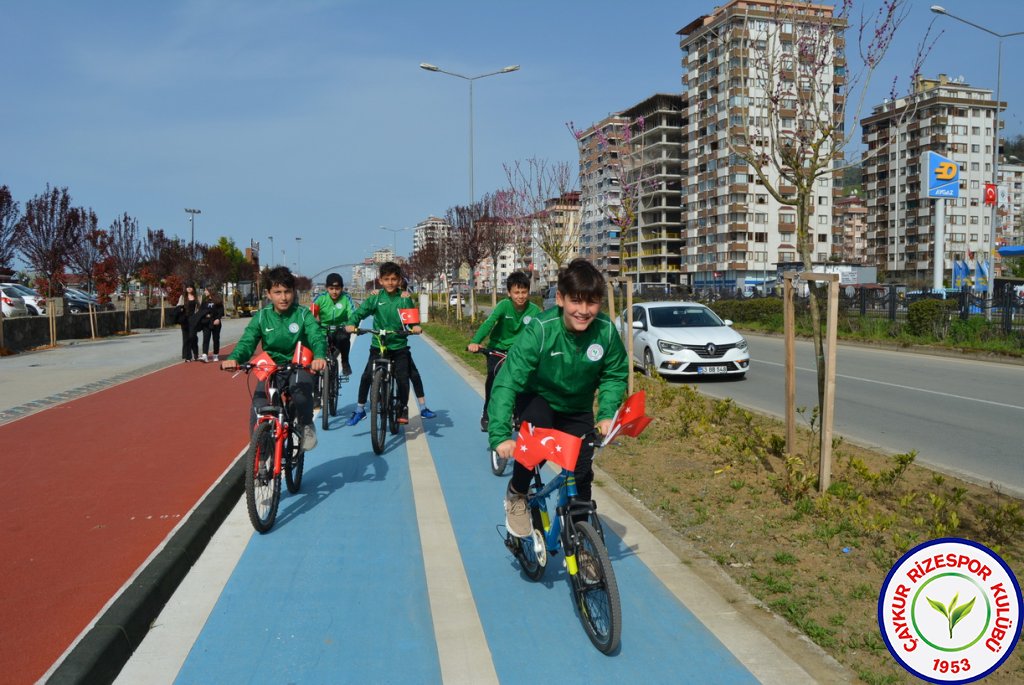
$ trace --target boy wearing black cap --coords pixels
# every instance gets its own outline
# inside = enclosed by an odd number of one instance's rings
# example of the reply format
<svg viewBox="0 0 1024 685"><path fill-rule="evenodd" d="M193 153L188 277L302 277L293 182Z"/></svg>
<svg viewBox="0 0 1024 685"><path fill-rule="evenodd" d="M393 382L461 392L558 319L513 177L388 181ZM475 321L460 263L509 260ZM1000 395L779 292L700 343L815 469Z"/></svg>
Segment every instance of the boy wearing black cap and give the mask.
<svg viewBox="0 0 1024 685"><path fill-rule="evenodd" d="M330 273L326 278L326 292L322 294L314 301L313 305L319 313L319 320L324 327L337 327L327 333L330 343L339 351L341 356L342 374L347 376L353 373L349 364L350 336L343 328L355 308L348 294L343 292L343 278L337 273Z"/></svg>

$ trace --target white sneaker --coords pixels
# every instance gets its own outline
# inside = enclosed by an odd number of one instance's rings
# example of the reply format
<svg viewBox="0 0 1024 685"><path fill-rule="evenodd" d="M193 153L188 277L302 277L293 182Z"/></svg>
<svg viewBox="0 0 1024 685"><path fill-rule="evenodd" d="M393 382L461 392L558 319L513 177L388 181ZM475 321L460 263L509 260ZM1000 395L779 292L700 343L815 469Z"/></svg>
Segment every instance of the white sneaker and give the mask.
<svg viewBox="0 0 1024 685"><path fill-rule="evenodd" d="M316 448L318 443L315 427L311 424L307 424L302 427L301 438L301 445L303 450L307 452Z"/></svg>
<svg viewBox="0 0 1024 685"><path fill-rule="evenodd" d="M214 354L213 356L212 354L212 359L214 362L218 362L219 360L219 356L218 354Z"/></svg>
<svg viewBox="0 0 1024 685"><path fill-rule="evenodd" d="M205 353L201 355L200 354L199 361L206 363L208 360L207 355Z"/></svg>

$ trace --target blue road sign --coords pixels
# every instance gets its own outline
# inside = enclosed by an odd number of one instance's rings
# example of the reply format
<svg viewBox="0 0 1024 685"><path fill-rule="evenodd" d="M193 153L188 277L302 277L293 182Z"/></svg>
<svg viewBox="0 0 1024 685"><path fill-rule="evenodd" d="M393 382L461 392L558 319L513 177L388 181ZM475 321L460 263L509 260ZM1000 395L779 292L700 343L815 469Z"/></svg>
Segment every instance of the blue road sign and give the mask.
<svg viewBox="0 0 1024 685"><path fill-rule="evenodd" d="M922 152L921 167L927 170L926 184L923 188L923 197L935 199L959 198L959 165L951 159L931 151Z"/></svg>

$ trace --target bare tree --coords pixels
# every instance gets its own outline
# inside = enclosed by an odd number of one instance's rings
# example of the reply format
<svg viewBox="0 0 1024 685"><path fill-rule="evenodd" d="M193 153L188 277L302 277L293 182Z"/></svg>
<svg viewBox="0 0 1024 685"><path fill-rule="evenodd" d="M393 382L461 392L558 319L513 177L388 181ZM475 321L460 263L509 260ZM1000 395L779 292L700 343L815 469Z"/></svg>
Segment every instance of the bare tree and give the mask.
<svg viewBox="0 0 1024 685"><path fill-rule="evenodd" d="M89 290L93 290L93 284L96 266L107 256L110 242L110 237L108 232L98 228L98 220L94 211L82 209L82 215L84 219L78 228L79 232L69 255L69 263L79 274L85 278Z"/></svg>
<svg viewBox="0 0 1024 685"><path fill-rule="evenodd" d="M446 220L450 228L450 250L451 260L456 276L463 263L469 267L468 283L472 310L475 314L475 271L478 264L488 257L488 251L483 239L484 227L479 223L482 213L482 205L478 202L471 206L455 206L447 209Z"/></svg>
<svg viewBox="0 0 1024 685"><path fill-rule="evenodd" d="M428 291L443 269L443 256L437 241L429 240L410 256L408 265L412 273L419 282L428 286Z"/></svg>
<svg viewBox="0 0 1024 685"><path fill-rule="evenodd" d="M492 307L496 304L497 295L499 291L498 262L503 254L507 254L514 245L516 225L520 223L510 211L514 204L511 190L499 190L484 195L482 199L481 237L492 264Z"/></svg>
<svg viewBox="0 0 1024 685"><path fill-rule="evenodd" d="M536 245L557 268L565 265L578 249L579 235L579 222L567 223L559 220L557 213L552 211L552 201L567 197L575 188L577 176L569 162L551 162L537 158L531 158L522 162L518 160L511 165L505 164L504 168L513 199L518 208L517 214L529 223Z"/></svg>
<svg viewBox="0 0 1024 685"><path fill-rule="evenodd" d="M782 205L795 210L798 253L806 271L812 271L815 243L811 222L818 179L831 177L843 169L843 151L855 136L869 80L886 53L909 10L907 0L881 0L878 11L856 21L857 44L863 67L855 72L846 72L845 35L850 22L854 0L840 0L834 8L800 0L773 4L767 16L750 16L712 33L722 43L751 50L751 64L755 74L730 106L740 111L742 134L729 136L728 145L737 162L746 164L766 191ZM819 407L824 403L825 375L821 305L816 287L809 288L814 344L816 353ZM918 75L927 49L919 49L915 63L911 65L911 81ZM857 102L852 110L846 109L852 95Z"/></svg>
<svg viewBox="0 0 1024 685"><path fill-rule="evenodd" d="M62 293L65 272L79 227L83 220L80 210L71 208L71 199L67 188L52 188L47 184L46 190L26 203L25 212L15 227L15 243L22 256L45 283L45 289L49 297Z"/></svg>
<svg viewBox="0 0 1024 685"><path fill-rule="evenodd" d="M13 198L8 186L4 185L0 187L0 271L12 271L15 252L15 228L20 219L19 205Z"/></svg>
<svg viewBox="0 0 1024 685"><path fill-rule="evenodd" d="M142 262L143 248L139 233L137 220L126 213L121 217L115 219L109 227L110 241L108 252L111 258L125 297L125 323L126 331L130 329L130 280L138 274Z"/></svg>

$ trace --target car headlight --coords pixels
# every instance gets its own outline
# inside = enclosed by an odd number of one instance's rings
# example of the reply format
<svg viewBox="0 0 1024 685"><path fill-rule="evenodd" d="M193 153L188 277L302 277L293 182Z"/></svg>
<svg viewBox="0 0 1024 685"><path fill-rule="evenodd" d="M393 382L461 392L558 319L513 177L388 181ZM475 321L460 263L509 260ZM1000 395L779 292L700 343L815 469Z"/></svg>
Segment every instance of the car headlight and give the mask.
<svg viewBox="0 0 1024 685"><path fill-rule="evenodd" d="M742 351L748 351L748 345L747 341L742 337L736 345L736 349Z"/></svg>
<svg viewBox="0 0 1024 685"><path fill-rule="evenodd" d="M681 344L658 339L658 349L663 353L673 353L682 350L685 346Z"/></svg>

